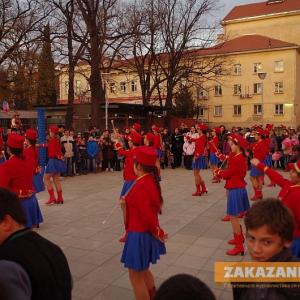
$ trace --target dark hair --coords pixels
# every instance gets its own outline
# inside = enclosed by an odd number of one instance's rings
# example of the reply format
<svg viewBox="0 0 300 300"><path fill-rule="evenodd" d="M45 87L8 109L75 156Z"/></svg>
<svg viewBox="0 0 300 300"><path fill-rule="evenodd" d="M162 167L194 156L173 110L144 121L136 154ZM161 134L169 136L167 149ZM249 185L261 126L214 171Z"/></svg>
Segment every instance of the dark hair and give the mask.
<svg viewBox="0 0 300 300"><path fill-rule="evenodd" d="M163 200L160 183L160 177L158 173L158 170L156 166L146 166L137 162L134 162L139 165L143 170L143 171L147 173L151 173L153 176L157 187L159 192L160 199L160 203L163 204Z"/></svg>
<svg viewBox="0 0 300 300"><path fill-rule="evenodd" d="M36 144L36 139L32 139L26 138L31 146L35 146Z"/></svg>
<svg viewBox="0 0 300 300"><path fill-rule="evenodd" d="M9 149L11 153L12 154L16 156L21 159L24 159L23 150L23 148L13 148L8 146Z"/></svg>
<svg viewBox="0 0 300 300"><path fill-rule="evenodd" d="M199 279L191 275L187 274L179 274L169 278L165 281L163 283L159 288L154 299L155 300L201 300L214 300L216 299L213 293L208 286Z"/></svg>
<svg viewBox="0 0 300 300"><path fill-rule="evenodd" d="M0 222L2 222L5 216L8 215L12 217L16 222L22 225L26 225L26 218L20 202L15 194L6 189L2 188L0 188Z"/></svg>
<svg viewBox="0 0 300 300"><path fill-rule="evenodd" d="M290 241L293 239L294 221L293 215L290 211L282 202L278 200L273 198L263 200L259 201L252 206L246 214L244 222L247 230L256 229L266 225L271 233L278 235L285 240Z"/></svg>

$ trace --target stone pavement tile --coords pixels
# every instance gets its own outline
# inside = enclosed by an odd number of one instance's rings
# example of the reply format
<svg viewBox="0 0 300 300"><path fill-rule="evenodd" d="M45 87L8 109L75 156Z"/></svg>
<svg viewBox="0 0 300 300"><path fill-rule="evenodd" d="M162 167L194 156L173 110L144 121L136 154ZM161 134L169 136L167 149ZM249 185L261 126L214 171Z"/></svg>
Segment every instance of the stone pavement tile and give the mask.
<svg viewBox="0 0 300 300"><path fill-rule="evenodd" d="M102 246L102 243L99 241L95 241L88 239L78 238L74 238L74 242L73 240L72 245L76 248L84 250L94 250Z"/></svg>
<svg viewBox="0 0 300 300"><path fill-rule="evenodd" d="M188 244L181 242L175 242L173 241L173 237L171 237L166 243L167 254L165 255L168 255L168 253L182 253L188 248L190 244Z"/></svg>
<svg viewBox="0 0 300 300"><path fill-rule="evenodd" d="M76 260L69 260L69 264L72 276L76 279L78 279L82 277L96 269L98 267L94 264L90 264L79 262Z"/></svg>
<svg viewBox="0 0 300 300"><path fill-rule="evenodd" d="M223 242L223 240L222 239L208 238L200 236L196 241L195 241L193 245L198 245L210 247L215 248L219 247Z"/></svg>
<svg viewBox="0 0 300 300"><path fill-rule="evenodd" d="M161 274L166 271L169 267L170 266L166 264L161 261L159 261L155 264L150 266L150 269L153 275L156 277L156 276L160 276L161 278Z"/></svg>
<svg viewBox="0 0 300 300"><path fill-rule="evenodd" d="M170 241L174 242L181 243L188 245L190 245L198 238L193 235L191 235L178 233L174 235L170 238Z"/></svg>
<svg viewBox="0 0 300 300"><path fill-rule="evenodd" d="M85 255L81 256L77 259L79 262L95 264L95 265L100 266L111 258L111 255L109 254L105 254L98 251L88 251Z"/></svg>
<svg viewBox="0 0 300 300"><path fill-rule="evenodd" d="M216 248L208 247L203 246L198 244L194 244L188 248L185 252L185 254L192 255L197 257L208 258L212 256L216 250Z"/></svg>
<svg viewBox="0 0 300 300"><path fill-rule="evenodd" d="M78 258L89 254L90 253L86 250L83 250L72 247L67 247L64 251L64 253L66 256L68 260L74 260L78 259Z"/></svg>
<svg viewBox="0 0 300 300"><path fill-rule="evenodd" d="M82 279L81 280L77 280L74 284L72 292L72 298L73 300L75 295L75 297L79 297L81 299L91 299L95 296L103 291L103 290L108 286L100 283L95 283Z"/></svg>
<svg viewBox="0 0 300 300"><path fill-rule="evenodd" d="M206 229L205 227L198 225L200 224L195 225L191 225L189 224L187 225L178 231L179 234L184 235L194 236L195 239L203 233Z"/></svg>
<svg viewBox="0 0 300 300"><path fill-rule="evenodd" d="M225 289L221 295L220 295L218 299L221 300L232 300L233 298L233 294L231 289L226 289L226 291Z"/></svg>
<svg viewBox="0 0 300 300"><path fill-rule="evenodd" d="M207 259L200 257L186 254L185 252L184 254L183 254L177 258L173 264L176 266L188 267L189 268L194 268L198 270L206 263Z"/></svg>
<svg viewBox="0 0 300 300"><path fill-rule="evenodd" d="M111 242L107 242L106 244L102 245L101 246L96 248L96 250L106 254L116 255L121 253L123 250L124 244L121 243L117 240L115 240Z"/></svg>
<svg viewBox="0 0 300 300"><path fill-rule="evenodd" d="M163 263L163 264L170 265L174 263L178 258L181 254L179 253L167 252L167 254L160 257L160 262L159 260L158 264ZM168 249L167 250L168 252Z"/></svg>
<svg viewBox="0 0 300 300"><path fill-rule="evenodd" d="M125 274L115 280L112 284L112 285L122 288L128 289L132 289L131 284L129 278L128 271L124 273Z"/></svg>
<svg viewBox="0 0 300 300"><path fill-rule="evenodd" d="M119 287L117 286L111 285L104 289L105 290L90 300L132 300L134 299L134 295L132 289L128 289Z"/></svg>
<svg viewBox="0 0 300 300"><path fill-rule="evenodd" d="M166 279L167 279L172 276L177 274L181 274L183 273L192 275L196 276L199 270L198 270L194 268L185 267L179 266L172 266L174 265L167 267L164 271L159 274L160 277Z"/></svg>

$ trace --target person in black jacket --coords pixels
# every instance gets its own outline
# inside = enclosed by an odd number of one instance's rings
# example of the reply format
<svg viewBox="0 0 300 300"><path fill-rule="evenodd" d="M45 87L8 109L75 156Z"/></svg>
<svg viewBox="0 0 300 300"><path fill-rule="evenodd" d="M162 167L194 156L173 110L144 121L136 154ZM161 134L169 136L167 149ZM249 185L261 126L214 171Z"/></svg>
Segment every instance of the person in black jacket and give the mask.
<svg viewBox="0 0 300 300"><path fill-rule="evenodd" d="M171 137L171 145L172 143L171 150L172 154L173 152L174 158L174 167L180 167L182 163L183 146L184 142L184 137L182 133L181 135L178 128L175 128L174 132Z"/></svg>
<svg viewBox="0 0 300 300"><path fill-rule="evenodd" d="M71 275L67 260L61 249L56 245L33 231L24 227L26 219L19 201L16 195L5 189L0 189L0 280L1 294L6 296L2 300L71 300L72 280Z"/></svg>

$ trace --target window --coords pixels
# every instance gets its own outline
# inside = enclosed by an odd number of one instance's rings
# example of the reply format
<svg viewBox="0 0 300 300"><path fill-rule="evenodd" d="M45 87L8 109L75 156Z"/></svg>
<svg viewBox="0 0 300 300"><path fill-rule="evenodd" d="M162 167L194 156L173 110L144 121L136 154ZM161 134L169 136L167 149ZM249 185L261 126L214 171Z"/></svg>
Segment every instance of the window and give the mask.
<svg viewBox="0 0 300 300"><path fill-rule="evenodd" d="M198 112L199 116L203 117L204 115L204 108L203 107L199 107L199 108Z"/></svg>
<svg viewBox="0 0 300 300"><path fill-rule="evenodd" d="M217 105L219 106L214 106L214 116L222 116L222 105Z"/></svg>
<svg viewBox="0 0 300 300"><path fill-rule="evenodd" d="M220 85L216 85L215 88L215 96L222 96L222 86Z"/></svg>
<svg viewBox="0 0 300 300"><path fill-rule="evenodd" d="M240 116L241 114L241 105L234 105L233 108L233 112L234 116Z"/></svg>
<svg viewBox="0 0 300 300"><path fill-rule="evenodd" d="M204 88L198 87L197 90L197 99L200 100L207 100L208 98L208 93Z"/></svg>
<svg viewBox="0 0 300 300"><path fill-rule="evenodd" d="M282 104L275 104L274 107L274 111L275 115L283 115L284 113L284 105Z"/></svg>
<svg viewBox="0 0 300 300"><path fill-rule="evenodd" d="M77 80L76 79L75 86L75 92L77 95L81 94L81 81Z"/></svg>
<svg viewBox="0 0 300 300"><path fill-rule="evenodd" d="M131 92L136 92L137 90L137 82L135 81L131 81Z"/></svg>
<svg viewBox="0 0 300 300"><path fill-rule="evenodd" d="M283 83L282 81L280 82L275 82L274 85L274 93L278 94L283 93Z"/></svg>
<svg viewBox="0 0 300 300"><path fill-rule="evenodd" d="M68 95L69 87L69 83L67 80L64 84L65 92L66 95Z"/></svg>
<svg viewBox="0 0 300 300"><path fill-rule="evenodd" d="M120 92L125 93L126 93L126 82L120 82Z"/></svg>
<svg viewBox="0 0 300 300"><path fill-rule="evenodd" d="M233 69L233 74L236 75L241 75L241 64L234 64Z"/></svg>
<svg viewBox="0 0 300 300"><path fill-rule="evenodd" d="M284 72L284 64L283 60L277 60L279 61L275 61L274 72Z"/></svg>
<svg viewBox="0 0 300 300"><path fill-rule="evenodd" d="M116 91L116 84L113 82L111 82L110 85L110 93L115 93Z"/></svg>
<svg viewBox="0 0 300 300"><path fill-rule="evenodd" d="M262 115L262 105L260 104L255 104L254 107L254 115Z"/></svg>
<svg viewBox="0 0 300 300"><path fill-rule="evenodd" d="M255 74L259 73L262 69L262 64L260 63L254 63L253 66L253 71Z"/></svg>
<svg viewBox="0 0 300 300"><path fill-rule="evenodd" d="M236 95L240 95L242 91L241 84L235 84L233 88L233 94Z"/></svg>
<svg viewBox="0 0 300 300"><path fill-rule="evenodd" d="M262 94L262 83L254 83L253 90L254 94Z"/></svg>

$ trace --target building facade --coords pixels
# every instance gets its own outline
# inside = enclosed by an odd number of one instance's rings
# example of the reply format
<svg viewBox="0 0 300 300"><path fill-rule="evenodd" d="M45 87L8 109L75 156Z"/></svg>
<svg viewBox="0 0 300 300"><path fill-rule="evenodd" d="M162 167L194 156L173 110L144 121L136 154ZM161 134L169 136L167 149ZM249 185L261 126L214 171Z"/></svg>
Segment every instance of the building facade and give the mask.
<svg viewBox="0 0 300 300"><path fill-rule="evenodd" d="M225 76L221 75L216 81L203 82L201 87L191 86L194 97L194 102L198 109L197 117L212 126L218 125L247 127L256 124L274 123L276 127L282 124L297 128L300 124L300 4L300 0L273 0L234 7L222 21L223 31L223 40L217 45L212 48L197 50L199 57L223 56L228 63L230 72ZM115 103L142 104L141 90L137 73L124 66L122 73L116 70L104 75L108 102ZM83 65L77 67L77 72L75 80L75 97L77 103L86 103L90 102L89 89L86 77L89 73L89 68ZM60 78L60 104L66 104L68 88L67 72L62 72ZM154 95L153 104L157 100Z"/></svg>

